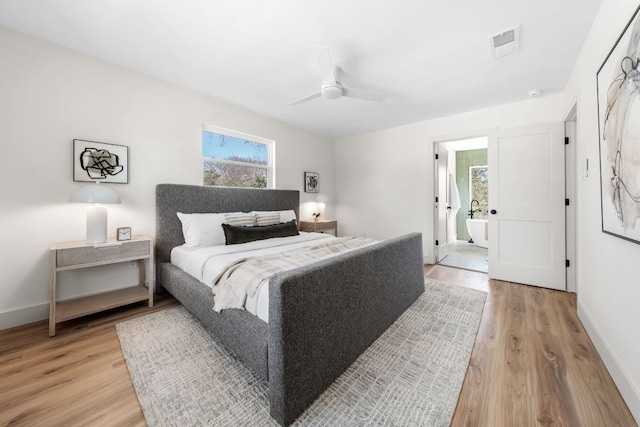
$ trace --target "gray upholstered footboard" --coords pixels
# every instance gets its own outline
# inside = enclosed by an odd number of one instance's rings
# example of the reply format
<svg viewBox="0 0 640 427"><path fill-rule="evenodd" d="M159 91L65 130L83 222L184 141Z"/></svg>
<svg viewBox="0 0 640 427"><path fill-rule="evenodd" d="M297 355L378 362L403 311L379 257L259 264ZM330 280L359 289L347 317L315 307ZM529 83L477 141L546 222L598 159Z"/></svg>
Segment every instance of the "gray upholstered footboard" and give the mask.
<svg viewBox="0 0 640 427"><path fill-rule="evenodd" d="M420 234L415 233L386 241L317 263L274 276L270 281L269 336L268 354L270 410L272 417L285 426L290 424L371 344L415 301L424 290L422 239Z"/></svg>

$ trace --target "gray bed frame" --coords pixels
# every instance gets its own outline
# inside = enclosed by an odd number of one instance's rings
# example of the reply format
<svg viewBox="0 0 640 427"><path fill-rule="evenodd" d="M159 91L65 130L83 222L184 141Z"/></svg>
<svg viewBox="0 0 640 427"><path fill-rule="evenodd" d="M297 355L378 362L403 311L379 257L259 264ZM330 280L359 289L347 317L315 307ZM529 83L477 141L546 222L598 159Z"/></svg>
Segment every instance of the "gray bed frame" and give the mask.
<svg viewBox="0 0 640 427"><path fill-rule="evenodd" d="M156 291L161 294L165 288L203 323L209 332L257 376L268 383L271 416L282 425L289 425L371 344L424 292L422 239L420 234L414 233L385 241L300 268L278 274L269 280L269 324L244 310L230 309L217 313L213 311L213 295L208 287L170 263L170 249L184 243L181 224L175 212L195 213L293 209L298 217L299 192L289 190L249 189L168 184L159 184L156 189Z"/></svg>

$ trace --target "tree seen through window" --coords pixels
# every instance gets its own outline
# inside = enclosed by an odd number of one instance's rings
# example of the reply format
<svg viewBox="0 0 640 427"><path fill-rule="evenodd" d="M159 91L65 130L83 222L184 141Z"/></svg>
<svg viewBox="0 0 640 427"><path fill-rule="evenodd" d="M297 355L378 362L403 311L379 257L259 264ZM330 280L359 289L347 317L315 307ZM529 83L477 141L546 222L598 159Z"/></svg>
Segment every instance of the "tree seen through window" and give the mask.
<svg viewBox="0 0 640 427"><path fill-rule="evenodd" d="M472 209L481 209L474 213L474 219L486 219L488 215L488 166L471 166L469 169L469 180L470 184L469 188L470 192L470 201L477 200L480 205L473 204Z"/></svg>
<svg viewBox="0 0 640 427"><path fill-rule="evenodd" d="M269 143L235 136L205 128L202 132L203 178L203 185L260 188L269 188L271 171L270 158L270 148Z"/></svg>

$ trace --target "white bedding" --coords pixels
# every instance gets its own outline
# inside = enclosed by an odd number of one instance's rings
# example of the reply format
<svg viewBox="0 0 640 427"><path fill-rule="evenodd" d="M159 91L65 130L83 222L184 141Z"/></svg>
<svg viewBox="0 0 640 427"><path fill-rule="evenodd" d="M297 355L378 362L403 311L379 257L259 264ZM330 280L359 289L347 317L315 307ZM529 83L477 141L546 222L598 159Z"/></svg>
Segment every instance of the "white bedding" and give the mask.
<svg viewBox="0 0 640 427"><path fill-rule="evenodd" d="M190 275L213 289L213 293L216 294L216 287L212 286L213 282L224 270L229 264L242 258L266 255L314 245L318 240L336 238L329 234L300 232L300 235L262 240L234 245L220 245L205 247L188 247L183 245L173 248L171 254L171 263L182 269ZM264 321L268 323L268 280L261 284L253 297L247 297L244 308Z"/></svg>

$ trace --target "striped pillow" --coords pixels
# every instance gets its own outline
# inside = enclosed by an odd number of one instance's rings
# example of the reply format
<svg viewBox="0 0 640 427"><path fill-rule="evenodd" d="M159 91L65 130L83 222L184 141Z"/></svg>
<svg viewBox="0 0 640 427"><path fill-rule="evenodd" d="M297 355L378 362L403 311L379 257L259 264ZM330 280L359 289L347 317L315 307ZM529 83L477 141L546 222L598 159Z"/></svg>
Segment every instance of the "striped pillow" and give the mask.
<svg viewBox="0 0 640 427"><path fill-rule="evenodd" d="M255 226L255 215L252 213L237 212L237 213L224 213L225 219L225 223L234 226Z"/></svg>
<svg viewBox="0 0 640 427"><path fill-rule="evenodd" d="M273 225L273 224L290 222L292 220L297 220L294 210L282 210L278 211L253 211L249 213L256 215L256 221L257 225Z"/></svg>
<svg viewBox="0 0 640 427"><path fill-rule="evenodd" d="M278 224L282 222L280 212L255 212L256 225L260 226L264 226Z"/></svg>

